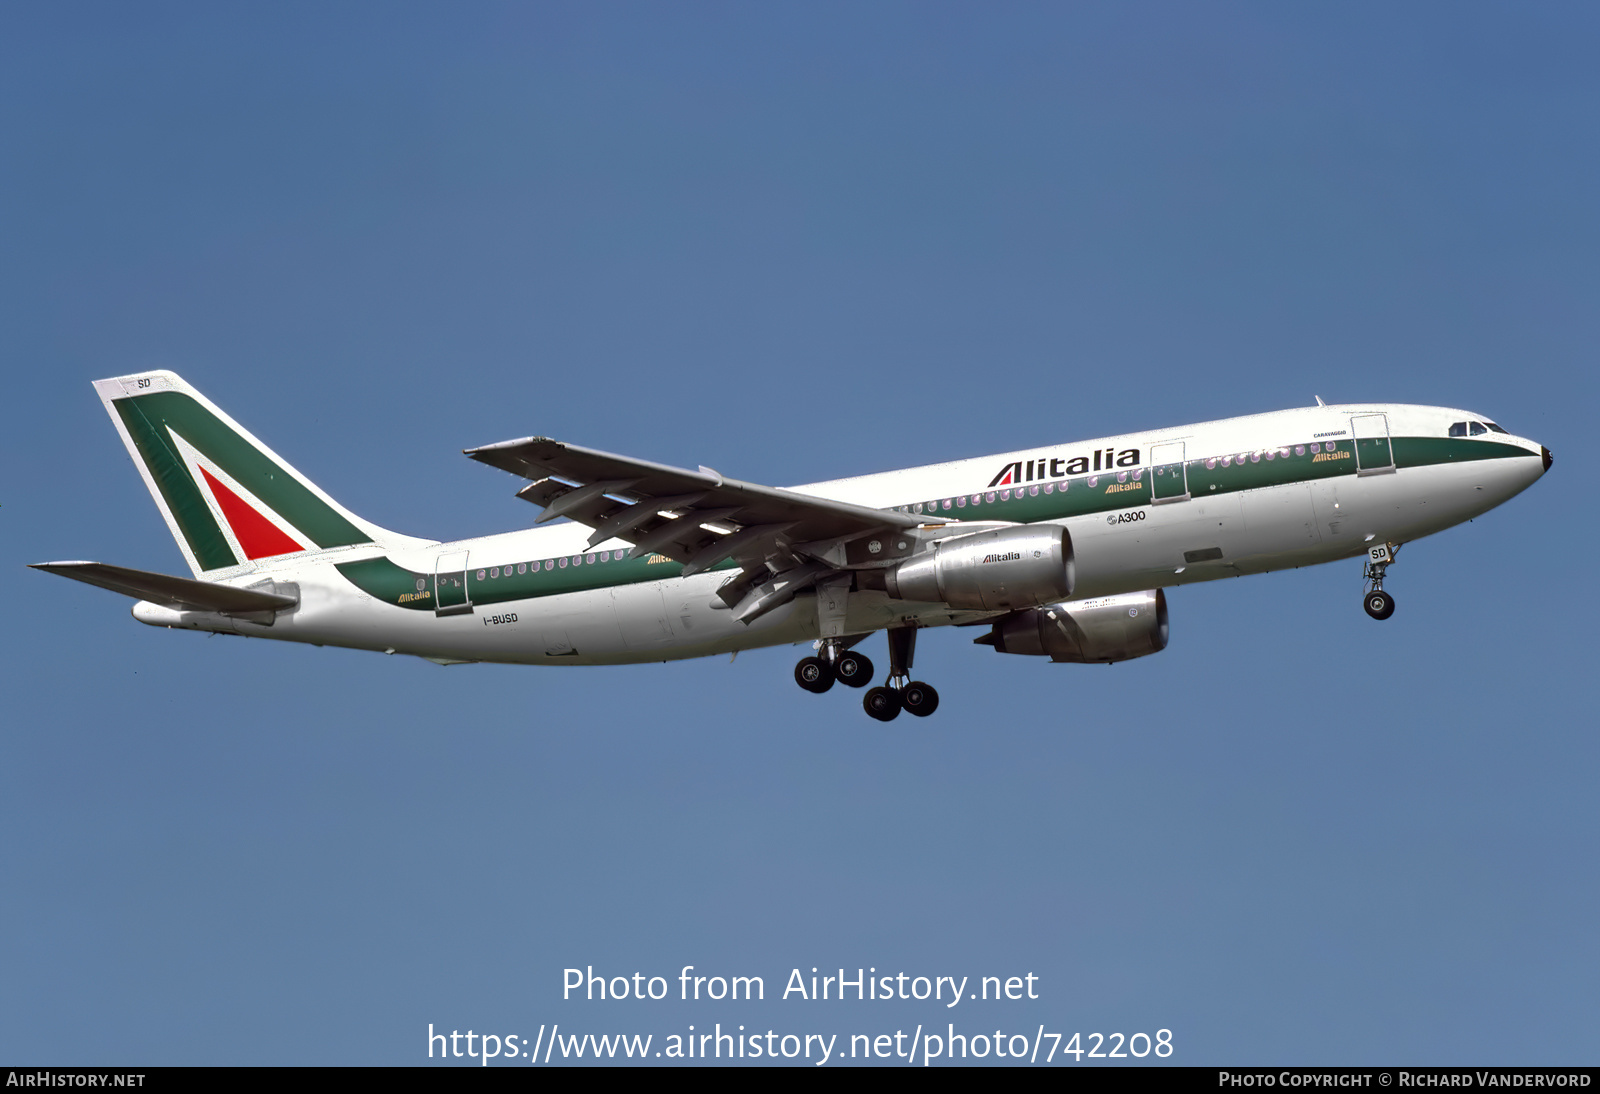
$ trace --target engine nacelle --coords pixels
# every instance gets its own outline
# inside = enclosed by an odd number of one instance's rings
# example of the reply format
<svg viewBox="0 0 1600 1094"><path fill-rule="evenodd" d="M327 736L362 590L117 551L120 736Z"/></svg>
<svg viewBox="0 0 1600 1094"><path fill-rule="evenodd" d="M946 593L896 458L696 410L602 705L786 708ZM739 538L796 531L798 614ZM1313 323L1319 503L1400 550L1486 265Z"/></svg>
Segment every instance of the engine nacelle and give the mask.
<svg viewBox="0 0 1600 1094"><path fill-rule="evenodd" d="M992 645L998 652L1028 655L1049 655L1055 662L1110 663L1158 653L1167 646L1169 632L1167 608L1163 589L1070 602L1018 611L996 622L990 634L976 641Z"/></svg>
<svg viewBox="0 0 1600 1094"><path fill-rule="evenodd" d="M885 589L892 598L946 604L954 608L989 611L1026 608L1070 596L1075 583L1075 565L1070 537L1063 526L1043 524L972 533L944 540L931 551L908 560L885 574Z"/></svg>

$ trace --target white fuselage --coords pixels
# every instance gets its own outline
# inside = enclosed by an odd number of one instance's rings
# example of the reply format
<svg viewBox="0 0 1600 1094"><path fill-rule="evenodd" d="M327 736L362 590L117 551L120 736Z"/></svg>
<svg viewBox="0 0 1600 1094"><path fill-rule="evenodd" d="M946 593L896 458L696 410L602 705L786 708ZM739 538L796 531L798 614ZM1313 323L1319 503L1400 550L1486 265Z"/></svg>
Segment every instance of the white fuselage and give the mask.
<svg viewBox="0 0 1600 1094"><path fill-rule="evenodd" d="M1468 520L1518 494L1541 476L1547 466L1539 444L1505 434L1451 438L1452 424L1482 417L1446 408L1381 404L1297 409L793 487L794 492L921 515L925 523L1012 519L1021 506L1044 512L1060 498L1061 513L1043 519L1067 527L1076 559L1075 599L1118 594L1362 556L1372 542L1402 544ZM817 595L808 593L746 626L714 594L730 574L718 569L684 579L677 564L659 558L662 579L622 558L629 545L619 540L587 547L588 527L567 523L474 539L387 550L369 545L330 550L224 580L243 585L270 580L295 586L299 605L267 624L139 603L134 615L146 623L423 656L444 662L483 661L536 664L611 664L688 658L815 639L820 635ZM934 626L980 621L993 615L892 599L882 591L849 592L843 633L861 634L899 625ZM415 578L419 592L388 599L357 586L338 567L382 557ZM426 596L425 583L441 568L468 573L470 610L441 613L401 601ZM584 575L592 587L523 597L495 593L502 569L507 590L533 573ZM1160 465L1187 468L1178 496L1159 497L1154 470ZM1386 426L1385 443L1360 438ZM1110 491L1129 490L1125 506Z"/></svg>

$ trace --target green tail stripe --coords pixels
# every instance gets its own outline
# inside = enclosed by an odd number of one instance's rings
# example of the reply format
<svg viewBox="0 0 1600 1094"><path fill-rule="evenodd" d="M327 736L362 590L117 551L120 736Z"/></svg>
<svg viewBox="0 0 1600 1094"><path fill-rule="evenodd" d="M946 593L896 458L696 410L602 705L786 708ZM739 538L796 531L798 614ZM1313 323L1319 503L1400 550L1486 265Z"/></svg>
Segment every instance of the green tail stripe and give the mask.
<svg viewBox="0 0 1600 1094"><path fill-rule="evenodd" d="M178 453L173 449L165 432L156 428L146 417L134 399L124 399L114 403L118 413L202 571L235 566L238 561L199 490Z"/></svg>
<svg viewBox="0 0 1600 1094"><path fill-rule="evenodd" d="M179 392L159 392L118 400L114 404L203 570L238 564L225 538L178 453L173 448L163 427L168 427L290 523L319 548L369 543L372 538L190 396Z"/></svg>

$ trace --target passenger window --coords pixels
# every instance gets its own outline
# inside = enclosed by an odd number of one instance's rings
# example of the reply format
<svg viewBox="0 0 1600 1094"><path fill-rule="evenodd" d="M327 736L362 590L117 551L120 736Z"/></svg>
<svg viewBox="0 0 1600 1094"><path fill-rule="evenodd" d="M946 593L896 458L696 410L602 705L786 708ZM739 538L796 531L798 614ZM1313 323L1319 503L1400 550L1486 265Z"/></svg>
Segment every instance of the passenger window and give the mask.
<svg viewBox="0 0 1600 1094"><path fill-rule="evenodd" d="M1449 436L1454 437L1463 437L1467 436L1467 422L1458 422L1453 424L1449 428Z"/></svg>
<svg viewBox="0 0 1600 1094"><path fill-rule="evenodd" d="M1475 436L1486 434L1488 431L1480 422L1474 422L1469 423L1469 431L1470 435Z"/></svg>

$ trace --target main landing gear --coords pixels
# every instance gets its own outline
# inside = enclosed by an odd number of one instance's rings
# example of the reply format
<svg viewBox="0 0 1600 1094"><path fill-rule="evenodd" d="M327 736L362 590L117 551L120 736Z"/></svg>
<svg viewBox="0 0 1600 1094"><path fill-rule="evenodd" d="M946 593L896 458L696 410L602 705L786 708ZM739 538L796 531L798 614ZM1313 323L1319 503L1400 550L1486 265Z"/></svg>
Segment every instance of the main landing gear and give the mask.
<svg viewBox="0 0 1600 1094"><path fill-rule="evenodd" d="M1377 620L1385 620L1394 614L1396 603L1394 597L1382 588L1387 567L1395 562L1400 545L1386 543L1369 548L1368 558L1363 575L1367 586L1363 604L1366 614Z"/></svg>
<svg viewBox="0 0 1600 1094"><path fill-rule="evenodd" d="M820 694L829 690L836 681L851 687L860 688L869 683L874 671L873 663L863 655L851 652L838 640L827 640L819 649L820 656L805 657L795 666L795 680L803 689Z"/></svg>
<svg viewBox="0 0 1600 1094"><path fill-rule="evenodd" d="M891 721L903 710L920 717L928 716L936 710L939 700L937 691L925 683L908 679L913 659L917 629L910 627L895 627L886 632L890 657L890 671L886 685L870 689L864 697L863 706L868 715L880 721Z"/></svg>
<svg viewBox="0 0 1600 1094"><path fill-rule="evenodd" d="M885 686L870 688L864 697L863 706L868 715L880 721L891 721L903 710L921 718L932 714L939 704L938 692L928 684L908 679L915 646L916 628L896 627L887 631L890 659L890 673ZM831 639L820 644L817 655L800 659L795 668L795 680L803 689L819 694L827 691L837 682L858 688L868 685L874 673L873 663L863 655L849 651L844 641Z"/></svg>

